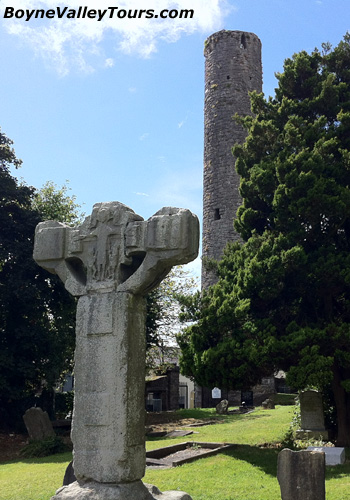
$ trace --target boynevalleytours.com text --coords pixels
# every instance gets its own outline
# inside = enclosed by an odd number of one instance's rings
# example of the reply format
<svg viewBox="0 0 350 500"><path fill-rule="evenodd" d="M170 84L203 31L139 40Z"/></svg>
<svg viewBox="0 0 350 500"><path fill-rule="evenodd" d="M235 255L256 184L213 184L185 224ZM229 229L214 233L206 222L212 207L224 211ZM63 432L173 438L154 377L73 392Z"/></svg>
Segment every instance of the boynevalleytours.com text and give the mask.
<svg viewBox="0 0 350 500"><path fill-rule="evenodd" d="M21 19L28 21L35 19L94 19L98 21L105 19L111 19L115 18L122 19L192 19L194 16L194 9L164 9L158 12L153 9L128 9L120 8L116 6L112 6L105 9L91 9L86 6L81 6L75 9L67 7L57 7L49 9L16 9L8 5L4 10L3 18L8 19Z"/></svg>

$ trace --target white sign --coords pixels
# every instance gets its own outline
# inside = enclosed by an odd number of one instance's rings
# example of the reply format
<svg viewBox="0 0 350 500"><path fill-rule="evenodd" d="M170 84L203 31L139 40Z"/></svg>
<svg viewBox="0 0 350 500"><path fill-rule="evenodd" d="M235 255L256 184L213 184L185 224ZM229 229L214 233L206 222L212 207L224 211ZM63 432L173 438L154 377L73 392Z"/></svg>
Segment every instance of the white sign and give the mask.
<svg viewBox="0 0 350 500"><path fill-rule="evenodd" d="M220 399L221 397L221 389L215 387L215 388L212 389L212 398L215 399Z"/></svg>

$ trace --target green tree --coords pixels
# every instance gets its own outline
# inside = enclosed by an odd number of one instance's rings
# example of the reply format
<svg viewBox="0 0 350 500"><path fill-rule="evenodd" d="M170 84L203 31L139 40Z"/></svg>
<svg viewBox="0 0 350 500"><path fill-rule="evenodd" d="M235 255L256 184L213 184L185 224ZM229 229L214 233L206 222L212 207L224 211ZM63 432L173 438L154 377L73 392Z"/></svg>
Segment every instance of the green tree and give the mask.
<svg viewBox="0 0 350 500"><path fill-rule="evenodd" d="M184 266L176 266L171 271L155 290L148 294L147 301L146 335L147 345L147 365L148 369L153 369L160 365L165 366L169 357L178 356L178 347L176 336L181 328L180 317L181 310L180 306L181 302L187 299L193 293L197 286L197 281Z"/></svg>
<svg viewBox="0 0 350 500"><path fill-rule="evenodd" d="M283 73L277 74L278 84L275 97L265 100L262 94L253 93L251 97L253 116L238 119L247 130L248 136L244 145L235 146L232 151L237 158L236 168L241 177L242 205L239 209L235 225L245 243L228 245L223 258L217 265L219 281L202 298L196 323L181 336L180 342L183 352L182 369L205 385L215 385L232 389L253 386L262 376L280 368L288 371L288 383L299 390L313 385L321 389L331 386L337 411L338 444L350 446L350 36L348 33L334 50L324 43L322 53L316 49L310 54L303 51L286 60Z"/></svg>
<svg viewBox="0 0 350 500"><path fill-rule="evenodd" d="M34 233L36 225L46 217L34 208L35 189L19 183L10 173L10 166L18 167L22 162L17 159L10 140L0 131L0 397L1 419L3 423L13 418L12 410L16 408L16 403L24 397L40 392L44 383L47 388L54 386L63 370L68 368L72 360L74 345L75 301L70 297L57 277L50 275L38 266L32 258Z"/></svg>
<svg viewBox="0 0 350 500"><path fill-rule="evenodd" d="M44 220L53 220L71 225L75 225L82 221L84 214L80 212L81 206L76 201L76 196L68 194L69 189L68 181L60 188L51 181L47 181L41 189L35 192L33 200L33 207L40 213Z"/></svg>

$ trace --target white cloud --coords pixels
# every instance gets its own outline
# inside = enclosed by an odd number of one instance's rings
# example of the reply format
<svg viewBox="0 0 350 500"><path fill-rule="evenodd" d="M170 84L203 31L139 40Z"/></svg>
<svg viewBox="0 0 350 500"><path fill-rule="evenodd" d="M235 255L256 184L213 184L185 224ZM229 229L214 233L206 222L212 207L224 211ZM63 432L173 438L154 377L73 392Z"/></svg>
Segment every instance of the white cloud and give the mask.
<svg viewBox="0 0 350 500"><path fill-rule="evenodd" d="M118 18L115 10L112 20L109 17L110 9L102 20L84 18L75 19L71 18L33 19L25 22L25 17L18 19L10 18L2 19L2 26L9 34L18 37L38 55L54 66L60 75L65 75L73 68L80 71L91 72L97 64L96 57L103 57L102 61L113 61L102 53L106 33L112 37L115 49L124 53L148 58L156 50L160 41L175 42L183 35L198 32L208 33L222 28L224 18L233 8L227 0L180 0L166 2L162 0L148 0L146 9L153 9L156 14L165 9L181 11L191 9L195 10L193 18L147 19L143 13L141 18ZM64 4L53 0L41 0L24 2L24 0L12 0L11 5L15 10L20 9L53 9L57 12L57 7L78 10L81 4L78 0L67 0ZM138 8L138 15L145 6L145 0L119 0L118 11L125 10L132 13ZM89 0L88 9L104 10L110 7L110 0ZM2 13L8 5L8 0L0 0L0 8Z"/></svg>
<svg viewBox="0 0 350 500"><path fill-rule="evenodd" d="M105 67L113 67L115 63L114 62L113 58L107 58L105 61Z"/></svg>
<svg viewBox="0 0 350 500"><path fill-rule="evenodd" d="M142 196L149 197L150 195L146 193L140 192L134 192L134 194L136 194L138 196Z"/></svg>
<svg viewBox="0 0 350 500"><path fill-rule="evenodd" d="M146 133L142 134L139 138L140 141L143 141L148 138L150 134L149 133Z"/></svg>
<svg viewBox="0 0 350 500"><path fill-rule="evenodd" d="M182 128L185 123L187 122L188 118L188 116L186 116L183 120L178 123L178 128Z"/></svg>

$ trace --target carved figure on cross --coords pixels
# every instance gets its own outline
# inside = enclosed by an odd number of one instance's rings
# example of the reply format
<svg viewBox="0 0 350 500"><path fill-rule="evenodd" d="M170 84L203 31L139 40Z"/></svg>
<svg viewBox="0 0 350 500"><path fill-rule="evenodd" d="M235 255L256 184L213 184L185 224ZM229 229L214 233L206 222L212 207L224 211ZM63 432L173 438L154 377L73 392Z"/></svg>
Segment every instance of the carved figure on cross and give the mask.
<svg viewBox="0 0 350 500"><path fill-rule="evenodd" d="M35 237L34 258L39 265L60 277L68 291L79 298L77 309L75 365L75 392L72 434L75 474L80 486L90 482L96 484L130 484L137 489L139 500L151 498L141 483L145 468L144 405L145 360L145 295L160 283L174 265L184 264L194 259L198 254L199 227L198 218L187 209L163 208L146 221L132 210L119 202L94 204L91 216L86 218L82 225L72 228L61 223L50 221L40 223L37 227ZM63 498L76 498L65 490Z"/></svg>

